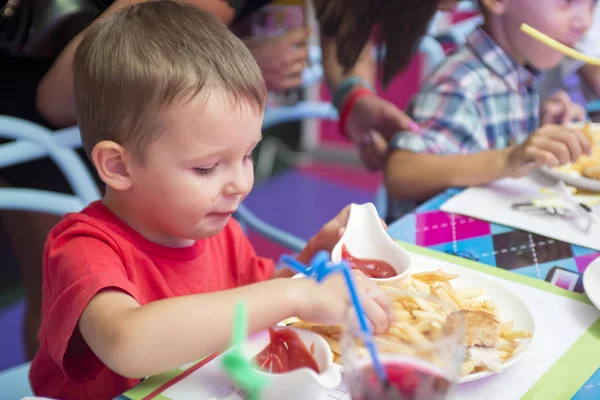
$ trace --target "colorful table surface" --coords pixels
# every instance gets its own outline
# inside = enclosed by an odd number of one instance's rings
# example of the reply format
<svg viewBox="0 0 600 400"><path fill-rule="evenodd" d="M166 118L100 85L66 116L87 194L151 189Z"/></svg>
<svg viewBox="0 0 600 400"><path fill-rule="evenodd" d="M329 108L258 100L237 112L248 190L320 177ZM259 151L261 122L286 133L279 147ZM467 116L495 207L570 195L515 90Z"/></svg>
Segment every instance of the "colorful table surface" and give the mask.
<svg viewBox="0 0 600 400"><path fill-rule="evenodd" d="M458 215L445 213L439 209L444 202L460 191L454 188L426 202L414 211L389 225L388 232L393 239L470 259L486 265L503 269L552 283L567 290L583 293L582 275L589 264L600 256L600 252L512 228ZM600 368L581 388L572 399L576 400L600 399Z"/></svg>

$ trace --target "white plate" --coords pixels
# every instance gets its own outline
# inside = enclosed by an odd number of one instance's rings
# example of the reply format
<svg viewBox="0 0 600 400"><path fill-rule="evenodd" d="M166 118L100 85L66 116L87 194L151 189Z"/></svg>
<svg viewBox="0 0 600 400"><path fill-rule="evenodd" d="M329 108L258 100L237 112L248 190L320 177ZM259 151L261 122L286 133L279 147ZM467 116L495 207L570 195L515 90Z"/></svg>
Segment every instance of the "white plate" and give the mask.
<svg viewBox="0 0 600 400"><path fill-rule="evenodd" d="M552 169L544 167L539 170L543 173L557 180L563 180L566 184L582 189L584 189L596 192L600 192L600 180L586 178L574 172L568 172L562 171L558 169Z"/></svg>
<svg viewBox="0 0 600 400"><path fill-rule="evenodd" d="M530 309L520 298L500 284L492 280L482 273L440 260L413 253L410 253L411 259L411 274L414 273L441 269L448 273L459 275L459 277L451 281L454 288L481 287L484 291L482 298L493 301L497 307L500 313L499 317L502 322L514 321L514 329L531 331L533 338L531 339L518 340L521 344L512 357L504 362L504 369L508 368L517 363L529 349L535 335L535 322ZM490 371L484 371L459 378L458 383L465 383L485 378L497 373ZM598 292L600 300L600 268L598 268ZM600 262L596 261L599 267Z"/></svg>
<svg viewBox="0 0 600 400"><path fill-rule="evenodd" d="M598 258L590 264L585 271L583 277L583 284L585 292L589 298L596 307L600 309L600 258Z"/></svg>
<svg viewBox="0 0 600 400"><path fill-rule="evenodd" d="M520 298L500 284L488 278L485 274L443 261L416 254L411 253L411 273L441 269L448 273L459 275L459 277L451 281L453 288L479 287L485 290L482 299L492 300L500 312L499 317L502 322L514 320L514 329L531 331L533 339L518 340L521 344L512 357L504 362L504 369L509 368L520 360L530 347L532 341L536 334L534 319L530 309ZM468 375L460 378L458 383L464 383L482 379L495 374L491 370Z"/></svg>

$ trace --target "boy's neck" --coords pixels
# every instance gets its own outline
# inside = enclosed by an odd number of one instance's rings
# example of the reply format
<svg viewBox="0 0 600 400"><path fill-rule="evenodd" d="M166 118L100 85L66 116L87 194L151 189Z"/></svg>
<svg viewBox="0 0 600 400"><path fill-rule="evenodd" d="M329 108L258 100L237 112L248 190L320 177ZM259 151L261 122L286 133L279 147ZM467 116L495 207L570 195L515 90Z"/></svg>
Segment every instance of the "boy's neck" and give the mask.
<svg viewBox="0 0 600 400"><path fill-rule="evenodd" d="M485 21L482 27L485 32L489 35L503 51L514 59L518 63L525 66L527 63L526 59L516 51L516 50L510 43L508 39L504 28L502 22L499 17L490 16L486 16Z"/></svg>
<svg viewBox="0 0 600 400"><path fill-rule="evenodd" d="M136 208L125 199L126 193L114 190L107 186L105 194L101 203L106 207L127 225L148 240L154 243L165 246L175 248L181 248L190 246L194 244L194 240L178 238L170 235L159 232L153 229L141 219L136 211Z"/></svg>

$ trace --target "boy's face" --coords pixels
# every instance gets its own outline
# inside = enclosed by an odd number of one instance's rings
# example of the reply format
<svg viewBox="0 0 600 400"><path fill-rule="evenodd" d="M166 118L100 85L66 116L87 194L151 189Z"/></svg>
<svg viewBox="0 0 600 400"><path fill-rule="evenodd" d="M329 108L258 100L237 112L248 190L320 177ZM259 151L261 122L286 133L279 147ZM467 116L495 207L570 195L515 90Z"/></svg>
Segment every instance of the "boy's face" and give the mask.
<svg viewBox="0 0 600 400"><path fill-rule="evenodd" d="M249 194L254 182L253 167L251 156L253 150L261 139L261 129L263 114L244 99L240 99L237 105L231 96L220 90L210 90L206 89L186 105L172 105L165 113L162 123L164 131L147 149L143 164L133 162L131 168L131 199L135 199L136 213L157 240L167 242L176 238L197 240L215 235L223 229L244 198Z"/></svg>
<svg viewBox="0 0 600 400"><path fill-rule="evenodd" d="M566 45L572 47L580 40L592 23L592 15L596 0L504 0L506 6L505 13L501 18L508 44L521 60L541 70L546 70L556 67L565 56L520 31L521 24L525 23Z"/></svg>

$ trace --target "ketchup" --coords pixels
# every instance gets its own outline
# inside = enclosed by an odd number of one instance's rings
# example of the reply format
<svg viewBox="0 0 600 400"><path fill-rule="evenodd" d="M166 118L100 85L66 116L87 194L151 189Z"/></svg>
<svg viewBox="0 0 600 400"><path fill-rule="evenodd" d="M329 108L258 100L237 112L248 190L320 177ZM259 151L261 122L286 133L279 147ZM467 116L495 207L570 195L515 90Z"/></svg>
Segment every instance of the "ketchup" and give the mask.
<svg viewBox="0 0 600 400"><path fill-rule="evenodd" d="M350 254L344 245L342 248L342 258L347 260L351 264L352 268L357 269L364 273L368 277L377 279L386 278L397 276L397 272L391 265L384 261L378 260L356 258Z"/></svg>
<svg viewBox="0 0 600 400"><path fill-rule="evenodd" d="M295 370L301 368L309 368L313 370L317 373L320 373L318 365L312 354L314 353L314 343L309 351L296 332L289 329L280 329L276 330L269 328L270 343L256 356L254 360L261 369L267 372L274 373L283 373Z"/></svg>
<svg viewBox="0 0 600 400"><path fill-rule="evenodd" d="M350 385L350 390L352 399L359 400L440 400L446 399L452 387L450 380L443 376L436 370L423 366L399 362L384 362L382 366L386 370L388 380L390 384L390 388L384 388L371 365L360 370L360 376L356 377Z"/></svg>

